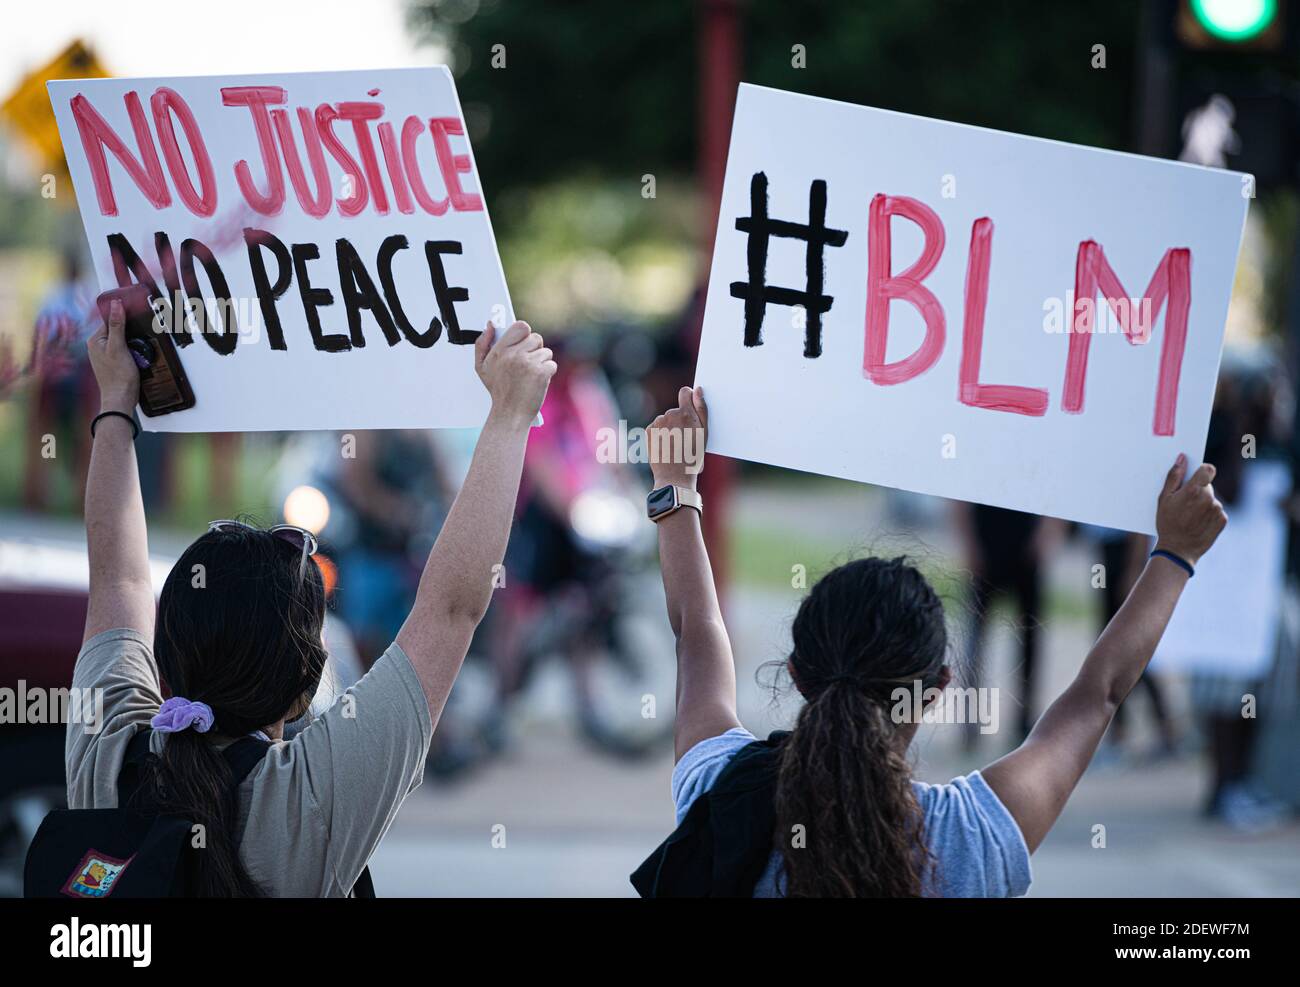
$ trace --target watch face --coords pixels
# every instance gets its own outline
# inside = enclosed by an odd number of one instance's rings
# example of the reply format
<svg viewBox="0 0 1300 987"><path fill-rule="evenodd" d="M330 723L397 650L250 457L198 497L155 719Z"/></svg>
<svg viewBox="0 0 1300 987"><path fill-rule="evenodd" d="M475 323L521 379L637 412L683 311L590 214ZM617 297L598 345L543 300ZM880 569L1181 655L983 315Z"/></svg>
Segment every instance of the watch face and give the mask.
<svg viewBox="0 0 1300 987"><path fill-rule="evenodd" d="M649 518L655 518L671 511L675 503L675 492L673 486L665 486L651 491L647 498L647 509Z"/></svg>

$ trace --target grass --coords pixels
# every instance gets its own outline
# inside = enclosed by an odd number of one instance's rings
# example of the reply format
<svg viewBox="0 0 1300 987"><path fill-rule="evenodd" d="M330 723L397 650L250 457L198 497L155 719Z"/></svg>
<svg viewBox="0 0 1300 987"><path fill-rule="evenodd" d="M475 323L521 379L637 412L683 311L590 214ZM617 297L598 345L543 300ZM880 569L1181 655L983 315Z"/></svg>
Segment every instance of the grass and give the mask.
<svg viewBox="0 0 1300 987"><path fill-rule="evenodd" d="M733 527L729 547L731 577L737 586L773 591L802 591L813 584L819 576L835 566L871 553L862 548L810 537L803 533L769 526L740 523ZM920 553L912 559L944 601L966 601L968 580L959 563L944 556ZM1077 592L1053 587L1048 592L1043 620L1089 621L1097 618L1097 606L1093 592L1081 587ZM795 586L796 565L804 566L805 586Z"/></svg>
<svg viewBox="0 0 1300 987"><path fill-rule="evenodd" d="M248 513L267 520L278 514L278 505L273 504L273 473L278 451L274 436L250 435L240 436L232 491L226 503L213 489L213 443L207 435L175 435L165 438L171 458L173 500L165 511L151 513L151 521L166 527L195 531L214 517ZM22 511L22 491L29 441L39 441L29 436L27 388L0 404L0 462L7 466L0 474L0 509ZM80 518L82 511L71 467L74 457L67 444L71 438L65 430L56 431L56 457L47 464L51 474L47 482L48 516Z"/></svg>

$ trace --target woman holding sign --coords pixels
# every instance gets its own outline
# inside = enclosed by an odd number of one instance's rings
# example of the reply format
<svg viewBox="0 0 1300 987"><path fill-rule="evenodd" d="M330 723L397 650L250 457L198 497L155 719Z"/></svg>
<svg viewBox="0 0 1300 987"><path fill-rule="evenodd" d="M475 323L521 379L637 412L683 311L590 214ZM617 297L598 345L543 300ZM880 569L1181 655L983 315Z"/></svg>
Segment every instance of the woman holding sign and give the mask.
<svg viewBox="0 0 1300 987"><path fill-rule="evenodd" d="M265 532L236 521L217 521L182 554L163 586L156 613L133 444L139 376L124 340L122 309L116 305L109 324L88 342L100 394L85 510L90 566L89 609L73 687L104 691L102 727L92 732L70 722L65 750L70 808L114 809L128 802L142 817L183 818L203 839L162 892L209 895L342 896L366 890L366 864L406 796L420 783L430 740L477 625L484 614L508 539L528 434L556 367L539 334L517 322L495 340L491 325L476 341L476 368L493 401L466 479L428 558L412 610L383 657L337 703L290 741L282 740L285 722L303 715L320 679L326 656L321 636L326 601L310 532L282 525ZM137 850L106 851L99 833L63 892L102 895L112 890L145 892L143 863L167 831L155 827ZM164 702L159 672L172 693Z"/></svg>
<svg viewBox="0 0 1300 987"><path fill-rule="evenodd" d="M1193 567L1224 527L1227 519L1211 487L1215 468L1205 464L1188 476L1186 458L1179 455L1158 498L1156 548L1124 605L1091 649L1074 681L1047 710L1021 746L984 769L940 786L915 782L905 756L924 706L938 699L950 678L943 604L922 575L902 559L867 558L841 566L822 578L803 601L795 618L788 671L805 701L793 730L760 742L737 722L734 664L701 533L696 463L656 462L649 514L658 522L662 574L678 653L676 765L671 782L679 827L632 876L633 885L645 896L1010 896L1024 894L1031 881L1029 856L1044 839L1083 774L1116 710L1150 660ZM678 405L651 424L651 449L673 448L663 436L707 427L707 409L699 389L681 388ZM678 441L676 449L704 448Z"/></svg>

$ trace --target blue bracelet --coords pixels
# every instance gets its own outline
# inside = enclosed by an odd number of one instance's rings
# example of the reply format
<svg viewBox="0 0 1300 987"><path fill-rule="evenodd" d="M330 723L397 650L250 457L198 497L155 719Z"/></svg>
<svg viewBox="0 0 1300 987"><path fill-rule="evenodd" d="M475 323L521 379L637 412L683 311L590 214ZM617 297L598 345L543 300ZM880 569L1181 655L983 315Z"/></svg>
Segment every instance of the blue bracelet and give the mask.
<svg viewBox="0 0 1300 987"><path fill-rule="evenodd" d="M1150 553L1150 559L1159 556L1167 559L1186 571L1189 577L1193 577L1195 573L1194 567L1184 559L1177 555L1166 550L1157 548Z"/></svg>

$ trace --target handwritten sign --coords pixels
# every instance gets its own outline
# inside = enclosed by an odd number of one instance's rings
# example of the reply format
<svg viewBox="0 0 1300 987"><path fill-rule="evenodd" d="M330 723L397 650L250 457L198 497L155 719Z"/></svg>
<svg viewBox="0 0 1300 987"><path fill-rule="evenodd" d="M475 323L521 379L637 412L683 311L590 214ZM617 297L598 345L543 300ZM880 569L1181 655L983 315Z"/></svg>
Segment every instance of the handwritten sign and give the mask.
<svg viewBox="0 0 1300 987"><path fill-rule="evenodd" d="M1136 531L1153 532L1155 495L1179 450L1198 463L1203 452L1235 265L1252 185L1248 176L947 123L742 84L736 108L696 376L711 401L710 450L724 455Z"/></svg>
<svg viewBox="0 0 1300 987"><path fill-rule="evenodd" d="M101 288L148 284L160 325L172 333L197 401L192 409L142 421L147 428L163 431L432 427L481 425L490 401L473 371L472 344L488 321L508 326L513 313L452 77L445 68L246 76L54 81L48 86Z"/></svg>

